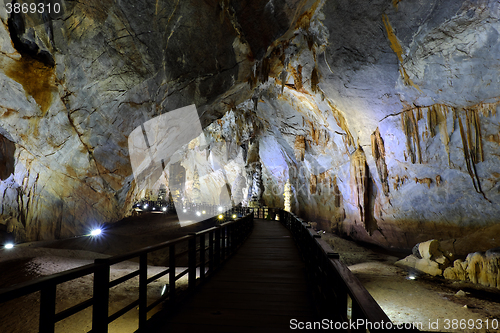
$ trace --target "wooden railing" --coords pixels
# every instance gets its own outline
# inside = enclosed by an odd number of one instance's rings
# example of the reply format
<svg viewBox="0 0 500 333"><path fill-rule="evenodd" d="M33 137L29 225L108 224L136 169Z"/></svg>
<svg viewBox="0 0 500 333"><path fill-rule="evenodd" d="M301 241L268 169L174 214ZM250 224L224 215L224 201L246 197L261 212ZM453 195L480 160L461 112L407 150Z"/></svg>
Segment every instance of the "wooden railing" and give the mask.
<svg viewBox="0 0 500 333"><path fill-rule="evenodd" d="M56 274L40 278L0 290L0 303L16 299L26 295L40 291L39 331L45 333L54 332L56 323L92 306L92 332L97 333L108 332L108 324L117 319L132 309L138 307L138 331L146 331L148 313L161 303L167 301L170 305L177 300L176 282L182 277L188 275L188 290L193 290L197 284L201 283L219 267L221 263L231 256L249 234L253 226L253 214L248 214L240 219L223 223L217 226L129 253L104 259L96 259L94 263ZM58 285L94 273L93 286L93 297L56 314L56 291ZM109 314L109 289L138 276L139 278L139 298L113 314ZM154 251L167 249L169 254L168 258L169 264L167 269L153 276L148 277L147 267L148 254ZM168 274L169 278L169 291L155 301L148 305L147 288L149 284ZM139 269L117 279L110 280L110 270L111 266L121 262L139 258ZM179 266L177 261L179 257L187 255L187 268L177 275L175 268ZM248 211L244 208L237 208L224 215L243 214ZM176 254L176 248L187 245L187 250ZM197 268L200 272L197 280Z"/></svg>
<svg viewBox="0 0 500 333"><path fill-rule="evenodd" d="M394 324L361 283L340 259L339 254L334 252L329 244L325 241L306 223L292 213L281 210L279 219L284 226L289 229L299 249L306 266L308 276L321 318L328 318L339 324L346 324L345 327L339 326L346 331L355 332L384 332L392 329L401 332L417 332L419 330ZM365 323L360 325L346 326L350 323ZM353 330L352 326L358 328Z"/></svg>

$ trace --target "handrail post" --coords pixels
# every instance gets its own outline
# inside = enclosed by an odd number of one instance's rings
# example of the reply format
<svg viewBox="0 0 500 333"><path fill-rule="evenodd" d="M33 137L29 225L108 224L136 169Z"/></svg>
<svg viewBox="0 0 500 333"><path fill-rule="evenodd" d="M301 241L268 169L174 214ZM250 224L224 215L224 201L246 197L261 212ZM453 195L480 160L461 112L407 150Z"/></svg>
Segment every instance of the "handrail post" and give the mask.
<svg viewBox="0 0 500 333"><path fill-rule="evenodd" d="M205 235L203 232L200 236L200 280L203 281L205 277Z"/></svg>
<svg viewBox="0 0 500 333"><path fill-rule="evenodd" d="M222 228L220 227L218 227L215 231L215 238L214 261L214 265L215 267L219 266L221 258L221 232Z"/></svg>
<svg viewBox="0 0 500 333"><path fill-rule="evenodd" d="M232 232L234 225L234 224L227 226L227 234L226 249L227 257L231 256L233 252L232 243Z"/></svg>
<svg viewBox="0 0 500 333"><path fill-rule="evenodd" d="M221 228L221 256L220 256L222 263L226 258L226 241L227 225Z"/></svg>
<svg viewBox="0 0 500 333"><path fill-rule="evenodd" d="M188 288L192 290L195 286L196 282L196 234L191 234L191 237L188 242Z"/></svg>
<svg viewBox="0 0 500 333"><path fill-rule="evenodd" d="M140 255L139 270L139 330L146 328L147 316L147 252Z"/></svg>
<svg viewBox="0 0 500 333"><path fill-rule="evenodd" d="M176 263L175 252L175 244L171 244L169 248L169 300L172 305L173 305L176 295L175 287L176 283L175 278L176 278L175 267Z"/></svg>
<svg viewBox="0 0 500 333"><path fill-rule="evenodd" d="M110 268L107 259L95 259L95 264L96 266L94 276L93 302L92 333L108 333L109 297L109 288Z"/></svg>
<svg viewBox="0 0 500 333"><path fill-rule="evenodd" d="M56 298L56 285L50 282L50 285L42 289L40 293L40 310L39 327L39 331L42 332L53 333L55 330L55 320Z"/></svg>
<svg viewBox="0 0 500 333"><path fill-rule="evenodd" d="M210 274L212 274L214 267L214 235L213 231L210 231L209 234L209 270Z"/></svg>
<svg viewBox="0 0 500 333"><path fill-rule="evenodd" d="M365 319L362 311L360 306L355 300L351 298L352 300L351 311L351 315L352 321L356 321L359 319ZM364 332L360 329L356 330L353 331L355 332Z"/></svg>

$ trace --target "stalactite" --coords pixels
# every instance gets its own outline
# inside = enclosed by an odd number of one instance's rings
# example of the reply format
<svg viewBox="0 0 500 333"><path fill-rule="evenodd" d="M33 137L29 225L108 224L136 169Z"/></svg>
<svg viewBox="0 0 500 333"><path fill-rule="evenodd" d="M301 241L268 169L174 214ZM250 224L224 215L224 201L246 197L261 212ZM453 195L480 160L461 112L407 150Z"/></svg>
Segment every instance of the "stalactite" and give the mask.
<svg viewBox="0 0 500 333"><path fill-rule="evenodd" d="M316 68L314 68L311 74L311 89L313 93L314 93L318 92L319 76L318 72Z"/></svg>
<svg viewBox="0 0 500 333"><path fill-rule="evenodd" d="M260 63L259 77L259 81L262 83L263 83L267 82L269 78L270 68L270 59L266 57L265 58L264 57Z"/></svg>
<svg viewBox="0 0 500 333"><path fill-rule="evenodd" d="M305 141L305 137L300 135L297 135L295 141L294 147L295 155L297 161L302 161L304 160L306 144Z"/></svg>
<svg viewBox="0 0 500 333"><path fill-rule="evenodd" d="M433 107L429 107L427 113L427 119L428 127L430 134L431 137L434 137L436 134L435 128L438 124L438 121L436 109Z"/></svg>
<svg viewBox="0 0 500 333"><path fill-rule="evenodd" d="M281 94L285 93L284 92L284 88L286 84L287 77L287 73L285 69L284 68L280 76L281 82Z"/></svg>
<svg viewBox="0 0 500 333"><path fill-rule="evenodd" d="M475 164L483 160L482 151L483 150L478 148L481 144L480 126L479 128L478 124L477 112L473 111L465 110L467 125L467 132L465 132L461 117L458 118L460 133L462 140L465 163L469 174L472 180L476 192L482 194L485 199L489 201L482 190L479 176ZM475 132L471 132L473 128Z"/></svg>
<svg viewBox="0 0 500 333"><path fill-rule="evenodd" d="M448 113L454 109L446 105L440 104L435 104L428 107L427 110L427 123L431 138L437 134L436 131L436 126L438 127L443 145L444 145L448 160L448 165L451 166L450 153L449 148L450 136L448 135L447 120Z"/></svg>
<svg viewBox="0 0 500 333"><path fill-rule="evenodd" d="M316 175L311 174L310 177L310 184L309 188L310 190L310 194L316 194L317 188L317 179Z"/></svg>
<svg viewBox="0 0 500 333"><path fill-rule="evenodd" d="M332 181L332 185L334 193L334 206L338 208L341 206L341 199L342 199L341 195L340 190L337 184L337 177L335 176Z"/></svg>
<svg viewBox="0 0 500 333"><path fill-rule="evenodd" d="M351 179L353 191L355 202L360 214L360 220L364 225L366 230L369 230L366 225L368 214L369 203L368 180L368 166L366 162L366 157L364 151L359 145L357 149L352 155L351 158Z"/></svg>
<svg viewBox="0 0 500 333"><path fill-rule="evenodd" d="M292 73L294 77L294 81L295 89L299 91L301 91L303 87L302 82L302 65L298 65L297 70L293 69Z"/></svg>
<svg viewBox="0 0 500 333"><path fill-rule="evenodd" d="M409 110L401 114L402 120L402 125L406 138L406 145L407 151L412 163L422 163L422 160L419 134L417 121L414 114L413 110ZM418 116L418 109L417 111L417 118Z"/></svg>
<svg viewBox="0 0 500 333"><path fill-rule="evenodd" d="M384 142L381 136L378 127L375 132L371 136L372 154L374 158L376 163L377 169L380 179L382 185L383 193L387 196L389 192L389 187L387 179L388 179L388 172L385 160L385 151Z"/></svg>
<svg viewBox="0 0 500 333"><path fill-rule="evenodd" d="M415 181L418 185L418 183L422 184L426 184L428 187L429 189L432 182L432 179L430 178L424 178L420 179L415 177Z"/></svg>
<svg viewBox="0 0 500 333"><path fill-rule="evenodd" d="M310 135L312 139L313 142L317 145L319 145L319 139L321 134L321 130L320 129L316 129L313 122L308 120L307 121L307 122L310 128Z"/></svg>
<svg viewBox="0 0 500 333"><path fill-rule="evenodd" d="M344 139L345 147L347 152L350 153L350 148L352 151L355 147L355 144L354 139L351 134L345 118L343 115L334 105L329 99L326 99L326 100L330 107L333 115L336 121L338 126L345 132L345 141Z"/></svg>

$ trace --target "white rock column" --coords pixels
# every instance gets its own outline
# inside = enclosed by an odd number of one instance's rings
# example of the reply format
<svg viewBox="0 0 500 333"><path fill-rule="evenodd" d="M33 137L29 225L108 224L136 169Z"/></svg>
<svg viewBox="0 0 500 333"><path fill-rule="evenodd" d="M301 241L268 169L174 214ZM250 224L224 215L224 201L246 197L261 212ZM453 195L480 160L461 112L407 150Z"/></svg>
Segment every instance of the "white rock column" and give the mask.
<svg viewBox="0 0 500 333"><path fill-rule="evenodd" d="M288 179L285 185L284 192L284 210L288 212L291 212L291 188L290 184L289 179Z"/></svg>

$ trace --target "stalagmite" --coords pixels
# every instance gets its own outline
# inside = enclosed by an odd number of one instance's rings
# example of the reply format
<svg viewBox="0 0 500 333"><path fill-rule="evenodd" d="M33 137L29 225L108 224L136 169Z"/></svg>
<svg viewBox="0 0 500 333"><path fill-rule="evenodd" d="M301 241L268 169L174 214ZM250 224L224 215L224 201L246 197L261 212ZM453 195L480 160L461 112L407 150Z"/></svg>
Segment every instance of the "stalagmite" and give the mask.
<svg viewBox="0 0 500 333"><path fill-rule="evenodd" d="M199 204L201 203L201 194L199 177L199 173L197 167L195 166L193 177L193 185L191 199L192 203Z"/></svg>
<svg viewBox="0 0 500 333"><path fill-rule="evenodd" d="M496 248L483 252L470 253L464 261L460 260L456 260L451 267L446 268L443 274L445 278L455 280L469 281L477 284L481 284L486 286L500 288L500 248Z"/></svg>
<svg viewBox="0 0 500 333"><path fill-rule="evenodd" d="M169 180L170 190L172 194L172 197L176 206L182 205L182 200L184 195L185 187L185 180L186 172L184 167L180 163L172 164L170 165L169 176Z"/></svg>
<svg viewBox="0 0 500 333"><path fill-rule="evenodd" d="M263 185L262 182L262 171L260 163L256 163L254 171L252 177L252 185L251 189L252 189L250 206L254 207L257 206L261 206L262 204Z"/></svg>
<svg viewBox="0 0 500 333"><path fill-rule="evenodd" d="M291 198L292 194L291 191L291 186L288 178L286 184L285 182L284 193L284 210L288 212L291 212Z"/></svg>

